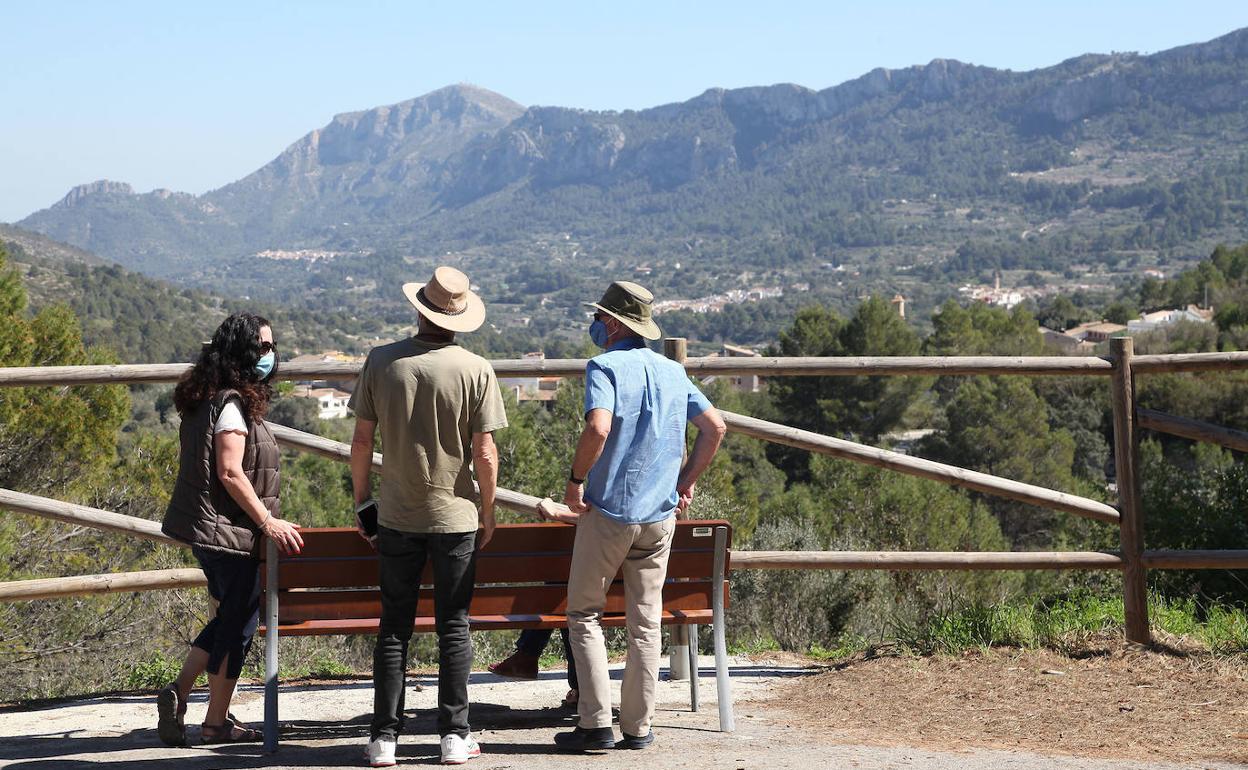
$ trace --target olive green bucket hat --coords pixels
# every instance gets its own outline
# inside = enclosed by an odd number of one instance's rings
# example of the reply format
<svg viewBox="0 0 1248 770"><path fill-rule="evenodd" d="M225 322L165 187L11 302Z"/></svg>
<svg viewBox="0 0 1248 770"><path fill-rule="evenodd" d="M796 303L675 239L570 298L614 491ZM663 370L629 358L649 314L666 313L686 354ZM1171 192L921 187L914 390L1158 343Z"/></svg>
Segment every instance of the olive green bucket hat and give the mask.
<svg viewBox="0 0 1248 770"><path fill-rule="evenodd" d="M611 284L598 303L582 303L610 315L643 338L653 340L661 338L662 332L652 318L653 295L647 289L635 283L627 281L616 281Z"/></svg>

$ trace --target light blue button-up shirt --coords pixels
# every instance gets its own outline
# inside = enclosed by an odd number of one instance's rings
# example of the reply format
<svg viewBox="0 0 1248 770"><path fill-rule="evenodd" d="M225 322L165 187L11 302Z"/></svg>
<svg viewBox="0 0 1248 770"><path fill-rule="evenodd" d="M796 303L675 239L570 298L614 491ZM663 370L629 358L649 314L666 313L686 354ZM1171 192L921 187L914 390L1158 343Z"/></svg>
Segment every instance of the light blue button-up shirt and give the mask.
<svg viewBox="0 0 1248 770"><path fill-rule="evenodd" d="M586 372L585 413L602 408L612 413L612 425L602 453L587 477L584 498L610 518L626 524L642 524L663 521L672 515L679 501L676 486L685 448L685 422L711 407L709 400L693 385L682 366L653 352L638 337L624 340L589 361Z"/></svg>

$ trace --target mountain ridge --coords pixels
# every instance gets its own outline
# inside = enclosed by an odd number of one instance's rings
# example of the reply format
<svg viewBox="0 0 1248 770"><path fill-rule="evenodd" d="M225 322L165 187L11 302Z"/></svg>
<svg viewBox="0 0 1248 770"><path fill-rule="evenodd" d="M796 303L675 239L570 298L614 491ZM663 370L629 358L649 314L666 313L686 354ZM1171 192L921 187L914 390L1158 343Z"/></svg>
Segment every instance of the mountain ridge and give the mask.
<svg viewBox="0 0 1248 770"><path fill-rule="evenodd" d="M709 98L730 99L735 96L791 89L809 97L838 100L841 94L852 94L848 100L863 94L880 95L892 84L921 73L931 88L940 89L951 83L957 85L959 78L936 77L951 72L979 72L1004 75L1026 74L1072 66L1085 66L1090 60L1100 63L1129 62L1141 59L1176 60L1191 58L1206 60L1248 55L1248 26L1207 41L1188 44L1149 54L1122 52L1110 54L1087 53L1070 58L1051 66L1022 72L967 63L953 58L936 58L927 63L898 68L877 67L856 78L822 89L816 89L790 82L735 88L711 87L689 99L636 110L615 111L611 110L597 111L580 108L541 106L530 109L553 109L606 116L637 112L655 112L688 106ZM391 104L335 114L325 126L312 130L286 148L283 152L256 171L240 179L196 196L192 194L158 188L146 193L137 193L128 182L104 179L74 186L58 203L100 193L139 195L159 193L197 197L210 197L268 168L306 143L318 143L319 136L343 123L403 110L426 100L458 97L466 103L470 94L482 108L492 104L498 114L526 112L524 107L501 94L473 84L460 83L446 86L422 95ZM1102 77L1109 73L1091 72L1085 77ZM826 118L827 112L806 119Z"/></svg>
<svg viewBox="0 0 1248 770"><path fill-rule="evenodd" d="M1155 54L1085 54L1048 67L1018 73L944 58L900 69L878 68L820 91L794 84L706 90L690 99L639 110L605 111L522 105L478 86L454 85L396 104L338 114L244 178L199 196L157 191L138 194L123 183L98 182L75 188L61 202L19 223L146 272L193 281L219 281L222 267L264 250L320 249L332 255L387 250L428 255L492 244L512 244L501 251L524 255L524 244L552 232L573 231L609 241L617 252L635 252L638 242L664 238L676 243L718 239L722 248L756 251L777 238L808 231L867 227L884 247L897 237L871 221L886 200L937 196L963 208L1019 202L1021 177L1078 163L1084 146L1101 149L1107 169L1122 158L1144 170L1148 154L1168 153L1166 164L1153 170L1174 179L1200 172L1199 156L1219 157L1248 133L1248 34L1248 29ZM833 245L871 245L868 237L835 233L799 247L811 252ZM1195 151L1190 159L1166 149L1180 133ZM762 210L777 214L747 227ZM1083 177L1100 179L1091 167Z"/></svg>

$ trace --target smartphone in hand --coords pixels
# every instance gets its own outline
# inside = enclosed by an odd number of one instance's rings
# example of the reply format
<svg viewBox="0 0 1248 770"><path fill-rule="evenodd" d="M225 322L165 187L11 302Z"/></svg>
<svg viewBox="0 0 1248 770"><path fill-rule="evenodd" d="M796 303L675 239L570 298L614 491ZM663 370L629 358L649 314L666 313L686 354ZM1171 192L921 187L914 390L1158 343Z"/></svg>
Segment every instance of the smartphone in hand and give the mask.
<svg viewBox="0 0 1248 770"><path fill-rule="evenodd" d="M358 505L355 512L359 526L370 540L375 539L378 533L378 507L375 500L370 499Z"/></svg>

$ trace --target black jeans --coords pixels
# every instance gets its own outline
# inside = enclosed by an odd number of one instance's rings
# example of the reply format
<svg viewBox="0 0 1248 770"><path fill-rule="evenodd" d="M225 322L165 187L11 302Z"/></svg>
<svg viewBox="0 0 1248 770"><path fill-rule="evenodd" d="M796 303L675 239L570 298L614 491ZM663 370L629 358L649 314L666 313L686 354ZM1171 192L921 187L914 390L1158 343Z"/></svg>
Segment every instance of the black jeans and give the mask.
<svg viewBox="0 0 1248 770"><path fill-rule="evenodd" d="M258 625L260 588L259 573L259 560L250 556L234 555L193 546L192 551L206 576L210 595L218 603L216 613L193 642L193 646L210 653L206 671L215 675L220 669L222 661L226 661L225 676L229 679L238 679Z"/></svg>
<svg viewBox="0 0 1248 770"><path fill-rule="evenodd" d="M379 530L377 544L379 554L382 607L379 632L374 652L374 677L375 699L371 737L387 736L396 739L403 726L405 694L405 674L409 641L412 636L421 576L426 561L432 561L436 626L439 647L438 734L443 737L453 732L465 738L469 733L468 681L472 660L468 613L475 579L475 532L450 534L401 532L381 526Z"/></svg>
<svg viewBox="0 0 1248 770"><path fill-rule="evenodd" d="M553 634L553 629L527 629L522 631L517 640L515 647L518 652L536 657L541 657ZM578 683L574 659L571 652L568 629L564 626L560 631L563 644L567 669L567 681L570 689L578 689Z"/></svg>

